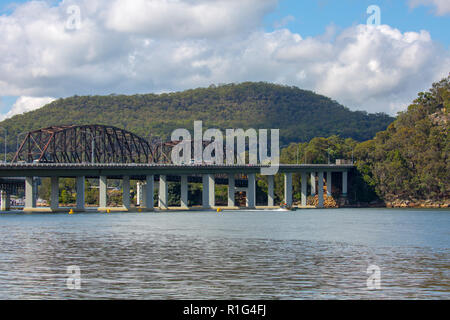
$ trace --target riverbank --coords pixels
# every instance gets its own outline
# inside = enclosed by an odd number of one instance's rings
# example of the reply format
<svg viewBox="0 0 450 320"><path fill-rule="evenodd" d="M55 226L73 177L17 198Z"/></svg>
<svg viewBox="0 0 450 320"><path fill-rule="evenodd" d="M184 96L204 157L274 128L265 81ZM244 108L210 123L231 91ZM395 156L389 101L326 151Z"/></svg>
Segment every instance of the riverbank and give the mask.
<svg viewBox="0 0 450 320"><path fill-rule="evenodd" d="M450 208L450 200L435 201L433 200L397 200L386 202L380 200L380 201L367 202L349 203L348 199L342 197L335 199L331 197L324 195L324 207L327 208L426 208L430 209L445 208ZM313 206L318 206L318 196L313 196L315 197L310 196L307 201L308 205ZM299 205L299 202L294 202L294 206Z"/></svg>

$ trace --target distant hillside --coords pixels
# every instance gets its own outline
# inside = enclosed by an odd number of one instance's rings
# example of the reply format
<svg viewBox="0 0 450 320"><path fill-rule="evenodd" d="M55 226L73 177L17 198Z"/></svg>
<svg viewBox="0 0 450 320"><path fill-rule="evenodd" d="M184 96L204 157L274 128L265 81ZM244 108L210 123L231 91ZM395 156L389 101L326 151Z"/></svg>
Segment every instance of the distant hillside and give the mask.
<svg viewBox="0 0 450 320"><path fill-rule="evenodd" d="M187 128L192 130L194 120L204 120L204 127L229 128L280 128L281 145L296 141L309 141L312 137L338 135L344 138L350 137L360 141L372 139L378 131L384 130L395 119L385 114L368 114L364 112L354 112L327 97L293 87L283 86L267 83L248 83L232 84L202 88L173 93L159 94L92 96L76 96L64 99L60 99L37 110L5 120L0 125L8 130L9 152L16 150L16 137L19 133L53 125L72 124L107 124L126 129L146 138L150 134L168 138L175 128Z"/></svg>

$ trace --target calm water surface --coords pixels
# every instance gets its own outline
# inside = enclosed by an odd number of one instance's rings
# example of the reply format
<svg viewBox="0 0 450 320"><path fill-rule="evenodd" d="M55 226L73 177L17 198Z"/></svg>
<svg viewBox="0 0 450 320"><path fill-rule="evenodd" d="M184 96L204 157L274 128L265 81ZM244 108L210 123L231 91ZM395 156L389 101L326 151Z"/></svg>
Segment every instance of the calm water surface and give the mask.
<svg viewBox="0 0 450 320"><path fill-rule="evenodd" d="M208 212L81 214L0 214L0 299L59 299L63 298L92 299L312 299L450 299L450 210L341 209L332 210L304 210L293 212L267 211L240 211L220 213ZM67 266L78 265L81 270L81 290L67 289ZM381 270L381 290L367 290L368 265L378 265Z"/></svg>

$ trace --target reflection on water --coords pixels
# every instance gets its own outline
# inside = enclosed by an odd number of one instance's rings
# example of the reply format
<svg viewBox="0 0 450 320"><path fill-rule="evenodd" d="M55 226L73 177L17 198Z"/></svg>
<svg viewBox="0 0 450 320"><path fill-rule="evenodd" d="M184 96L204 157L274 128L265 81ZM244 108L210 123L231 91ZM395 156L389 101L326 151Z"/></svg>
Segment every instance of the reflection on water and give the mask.
<svg viewBox="0 0 450 320"><path fill-rule="evenodd" d="M370 299L450 298L449 249L450 211L431 210L340 209L287 212L253 211L226 212L219 214L211 212L48 215L0 214L0 299L80 298L173 299L299 299L359 298ZM377 264L381 269L381 290L368 290L366 286L368 265ZM81 268L81 290L68 290L66 268L74 264Z"/></svg>

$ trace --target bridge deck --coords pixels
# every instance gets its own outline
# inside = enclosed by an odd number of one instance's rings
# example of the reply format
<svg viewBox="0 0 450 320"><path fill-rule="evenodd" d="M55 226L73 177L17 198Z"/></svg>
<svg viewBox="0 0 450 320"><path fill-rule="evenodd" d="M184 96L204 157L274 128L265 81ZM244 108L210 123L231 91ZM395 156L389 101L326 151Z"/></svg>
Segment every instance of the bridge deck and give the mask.
<svg viewBox="0 0 450 320"><path fill-rule="evenodd" d="M115 163L75 164L45 163L4 163L0 165L0 177L49 176L69 177L82 176L120 176L125 175L142 177L146 175L177 175L186 174L190 175L201 174L224 174L233 173L237 174L260 173L261 169L270 167L266 165L198 165L194 164L190 165L156 164L113 164ZM280 164L278 173L293 173L326 171L339 172L349 171L354 168L354 165L348 164L343 165L329 164Z"/></svg>

